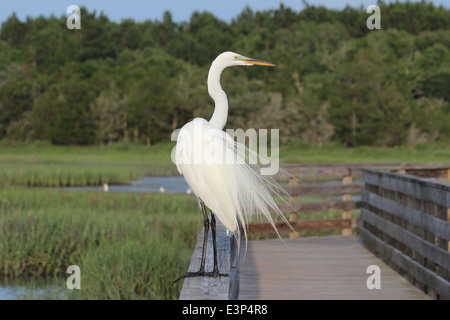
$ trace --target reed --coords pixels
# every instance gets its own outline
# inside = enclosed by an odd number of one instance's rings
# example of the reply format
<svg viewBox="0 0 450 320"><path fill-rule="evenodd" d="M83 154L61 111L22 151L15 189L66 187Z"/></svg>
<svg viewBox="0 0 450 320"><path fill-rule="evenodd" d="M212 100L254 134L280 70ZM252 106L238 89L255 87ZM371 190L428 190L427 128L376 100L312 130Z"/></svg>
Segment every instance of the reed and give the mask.
<svg viewBox="0 0 450 320"><path fill-rule="evenodd" d="M31 189L22 187L0 188L0 277L16 279L31 277L46 277L59 279L55 286L65 289L63 296L72 299L176 299L181 288L179 284L172 286L171 282L186 270L198 235L201 229L201 220L198 208L198 204L193 196L181 195L87 192L70 192L54 190ZM80 265L82 277L82 290L65 290L66 270L69 265Z"/></svg>
<svg viewBox="0 0 450 320"><path fill-rule="evenodd" d="M147 175L170 175L177 174L176 166L172 162L170 156L173 145L165 144L149 147L138 145L115 145L108 147L69 147L31 144L33 145L24 145L4 146L0 147L0 186L9 186L13 185L51 187L82 186L97 186L105 183L112 184L126 184L131 180L140 178Z"/></svg>

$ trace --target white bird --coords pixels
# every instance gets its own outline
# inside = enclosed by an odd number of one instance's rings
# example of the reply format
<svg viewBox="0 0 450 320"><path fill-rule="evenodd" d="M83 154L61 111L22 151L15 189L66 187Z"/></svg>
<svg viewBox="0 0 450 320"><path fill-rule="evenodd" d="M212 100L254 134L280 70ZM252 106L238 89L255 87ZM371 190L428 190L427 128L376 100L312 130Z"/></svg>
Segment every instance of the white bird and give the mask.
<svg viewBox="0 0 450 320"><path fill-rule="evenodd" d="M234 141L232 137L223 130L228 118L228 102L227 97L220 84L220 77L223 70L231 66L249 66L253 65L276 66L272 63L247 57L231 52L224 52L215 59L210 68L207 81L208 91L215 104L214 113L209 121L201 118L197 118L184 125L179 132L175 149L175 160L178 170L184 177L193 193L198 197L204 217L204 238L202 260L199 272L191 272L178 278L175 282L186 277L207 276L215 277L228 275L219 273L217 265L217 255L215 245L215 214L229 231L239 236L240 228L246 232L246 218L253 214L263 214L276 229L270 212L277 212L289 226L288 222L274 201L273 195L286 195L283 189L271 178L261 175L254 166L245 162L246 157L242 150L250 152L248 148ZM211 226L213 239L214 267L213 272L205 272L204 266L208 234L210 225L206 208L211 209Z"/></svg>

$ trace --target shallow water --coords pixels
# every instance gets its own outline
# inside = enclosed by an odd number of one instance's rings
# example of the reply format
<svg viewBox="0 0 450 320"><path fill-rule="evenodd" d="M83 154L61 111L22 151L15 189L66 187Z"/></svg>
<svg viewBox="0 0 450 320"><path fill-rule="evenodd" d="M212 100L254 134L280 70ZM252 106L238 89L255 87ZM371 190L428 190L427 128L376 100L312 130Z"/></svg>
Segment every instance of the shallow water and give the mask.
<svg viewBox="0 0 450 320"><path fill-rule="evenodd" d="M154 192L177 193L189 193L188 189L190 189L183 176L158 176L144 177L139 180L132 180L129 184L125 185L111 185L107 186L85 187L66 187L62 189L72 191L98 191L121 192Z"/></svg>
<svg viewBox="0 0 450 320"><path fill-rule="evenodd" d="M57 286L54 281L50 281L43 279L34 279L32 280L9 280L0 282L0 300L21 300L30 299L34 300L41 299L65 299L65 291L63 287L59 285Z"/></svg>
<svg viewBox="0 0 450 320"><path fill-rule="evenodd" d="M154 192L177 193L191 193L191 190L189 186L182 175L178 176L151 176L143 177L142 179L130 181L130 183L126 185L113 185L89 187L71 187L57 188L71 191L99 191L122 192ZM335 179L337 180L311 181L304 181L308 184L342 184L342 180ZM360 181L355 181L354 184L358 184L363 183ZM340 197L337 195L336 199Z"/></svg>

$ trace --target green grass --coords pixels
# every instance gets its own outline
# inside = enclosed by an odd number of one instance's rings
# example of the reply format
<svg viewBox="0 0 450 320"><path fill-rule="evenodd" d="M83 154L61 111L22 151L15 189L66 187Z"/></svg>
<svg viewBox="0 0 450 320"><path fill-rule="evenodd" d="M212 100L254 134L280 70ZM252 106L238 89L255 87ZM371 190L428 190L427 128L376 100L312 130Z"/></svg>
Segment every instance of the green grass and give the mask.
<svg viewBox="0 0 450 320"><path fill-rule="evenodd" d="M410 163L425 162L449 162L450 158L450 145L445 143L434 143L418 145L411 147L402 146L390 147L375 147L363 146L352 148L345 148L338 143L320 146L312 146L300 140L293 140L280 148L280 163L313 163L320 164L329 163L366 163L389 162L406 162Z"/></svg>
<svg viewBox="0 0 450 320"><path fill-rule="evenodd" d="M201 217L195 197L184 195L86 192L68 192L56 190L31 189L22 187L0 188L0 277L13 279L45 277L60 279L57 284L65 289L65 281L69 275L65 273L68 265L77 265L81 267L82 290L66 290L65 295L70 298L89 299L177 299L181 288L181 283L172 286L171 282L186 271L198 235L201 229Z"/></svg>
<svg viewBox="0 0 450 320"><path fill-rule="evenodd" d="M59 186L89 186L107 184L125 184L132 180L147 175L163 176L168 175L178 175L176 167L171 160L171 151L174 146L173 142L160 143L150 147L134 144L115 144L111 146L68 147L62 146L54 146L41 142L35 142L28 145L3 141L0 145L0 186L9 186L13 185L54 187ZM337 144L322 146L312 146L300 140L294 140L280 148L280 163L301 163L308 164L331 163L406 162L448 162L450 158L450 147L444 144L437 144L419 145L413 148L401 147L384 148L374 147L345 148Z"/></svg>
<svg viewBox="0 0 450 320"><path fill-rule="evenodd" d="M58 186L86 186L101 185L105 183L112 184L125 184L132 180L147 175L169 175L178 174L176 167L171 160L171 151L174 144L162 144L149 147L132 144L117 144L112 146L90 147L75 147L53 146L41 143L35 143L28 145L19 144L13 145L4 143L0 148L0 185L6 186L17 185L53 187Z"/></svg>

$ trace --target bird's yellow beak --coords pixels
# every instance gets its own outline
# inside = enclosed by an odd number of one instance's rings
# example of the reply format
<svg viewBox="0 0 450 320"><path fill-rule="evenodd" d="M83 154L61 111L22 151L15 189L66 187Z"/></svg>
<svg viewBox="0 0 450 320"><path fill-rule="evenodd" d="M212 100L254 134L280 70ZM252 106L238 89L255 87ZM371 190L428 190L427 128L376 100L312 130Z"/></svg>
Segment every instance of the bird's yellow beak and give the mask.
<svg viewBox="0 0 450 320"><path fill-rule="evenodd" d="M270 66L276 66L275 64L265 61L252 58L245 58L241 60L245 61L245 62L253 65Z"/></svg>

